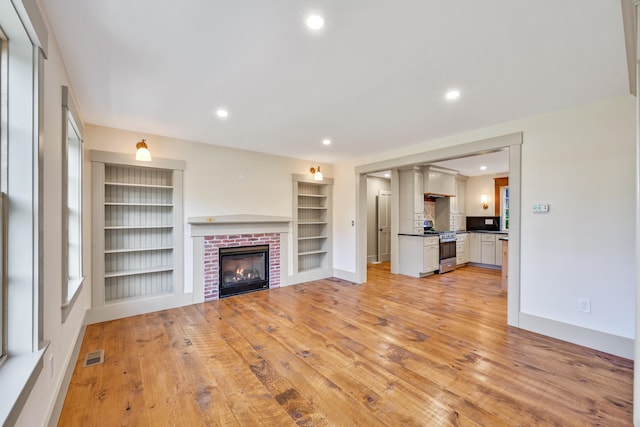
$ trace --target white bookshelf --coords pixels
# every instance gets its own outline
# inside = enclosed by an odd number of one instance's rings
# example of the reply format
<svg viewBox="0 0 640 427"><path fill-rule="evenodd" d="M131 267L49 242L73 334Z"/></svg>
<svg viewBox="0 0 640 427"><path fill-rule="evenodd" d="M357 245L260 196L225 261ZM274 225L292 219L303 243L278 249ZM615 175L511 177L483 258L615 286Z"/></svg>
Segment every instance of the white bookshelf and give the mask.
<svg viewBox="0 0 640 427"><path fill-rule="evenodd" d="M333 180L326 178L322 182L314 181L308 177L300 175L293 175L293 198L294 202L293 215L294 252L293 256L294 266L294 274L298 276L297 281L312 280L332 276L332 256L331 252L332 188Z"/></svg>
<svg viewBox="0 0 640 427"><path fill-rule="evenodd" d="M145 301L165 297L170 297L161 306L170 306L182 305L174 298L182 294L183 270L182 178L184 166L183 162L165 161L157 163L142 164L138 162L119 163L120 158L115 154L100 152L92 152L93 206L93 308L129 305L127 309L113 311L134 314L151 311L151 307L145 307ZM99 320L118 317L103 312ZM174 165L180 168L166 167ZM159 304L155 300L154 307Z"/></svg>

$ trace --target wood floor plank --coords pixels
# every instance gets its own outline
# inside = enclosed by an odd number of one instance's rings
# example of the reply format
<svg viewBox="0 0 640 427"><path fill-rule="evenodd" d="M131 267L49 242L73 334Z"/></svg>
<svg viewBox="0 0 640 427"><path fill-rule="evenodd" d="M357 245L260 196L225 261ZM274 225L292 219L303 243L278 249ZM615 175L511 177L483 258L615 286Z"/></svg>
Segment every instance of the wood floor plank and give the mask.
<svg viewBox="0 0 640 427"><path fill-rule="evenodd" d="M338 426L431 425L443 426L586 425L626 426L632 424L633 361L506 326L506 295L500 286L500 272L468 266L446 274L419 279L390 274L388 264L368 266L368 283L356 286L337 279L321 280L87 327L81 353L105 346L106 358L103 368L76 366L59 423L63 426L140 425Z"/></svg>

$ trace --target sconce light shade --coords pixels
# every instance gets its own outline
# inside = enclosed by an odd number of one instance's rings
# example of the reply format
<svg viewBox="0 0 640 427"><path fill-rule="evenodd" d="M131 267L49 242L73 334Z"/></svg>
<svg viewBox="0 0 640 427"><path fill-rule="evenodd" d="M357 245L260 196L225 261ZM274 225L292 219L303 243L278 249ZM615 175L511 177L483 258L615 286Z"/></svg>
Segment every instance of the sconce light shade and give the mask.
<svg viewBox="0 0 640 427"><path fill-rule="evenodd" d="M313 178L316 181L323 181L323 175L320 169L320 166L317 166L317 168L310 168L310 173L314 175Z"/></svg>
<svg viewBox="0 0 640 427"><path fill-rule="evenodd" d="M139 161L150 161L152 160L150 152L146 143L146 139L142 139L141 141L136 144L136 160Z"/></svg>
<svg viewBox="0 0 640 427"><path fill-rule="evenodd" d="M483 194L481 197L481 201L483 209L488 209L488 198L486 194Z"/></svg>

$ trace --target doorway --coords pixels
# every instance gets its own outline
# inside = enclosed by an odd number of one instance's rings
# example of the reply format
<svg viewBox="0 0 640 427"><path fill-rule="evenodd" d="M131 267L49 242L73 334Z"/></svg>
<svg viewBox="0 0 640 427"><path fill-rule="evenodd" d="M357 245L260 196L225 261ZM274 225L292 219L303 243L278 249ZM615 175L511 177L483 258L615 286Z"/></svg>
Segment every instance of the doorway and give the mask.
<svg viewBox="0 0 640 427"><path fill-rule="evenodd" d="M356 224L367 224L367 179L369 174L383 170L391 170L391 273L397 273L398 257L398 197L393 195L399 192L399 169L481 154L489 153L509 148L509 184L510 190L509 199L509 278L507 298L507 324L519 327L520 305L520 229L521 208L520 204L521 186L521 148L523 140L522 131L490 138L404 156L356 167ZM354 279L358 283L366 283L367 258L366 254L368 233L365 226L356 228L356 270Z"/></svg>
<svg viewBox="0 0 640 427"><path fill-rule="evenodd" d="M367 202L367 233L367 263L377 263L390 261L391 255L391 182L389 172L382 172L372 174L367 176Z"/></svg>

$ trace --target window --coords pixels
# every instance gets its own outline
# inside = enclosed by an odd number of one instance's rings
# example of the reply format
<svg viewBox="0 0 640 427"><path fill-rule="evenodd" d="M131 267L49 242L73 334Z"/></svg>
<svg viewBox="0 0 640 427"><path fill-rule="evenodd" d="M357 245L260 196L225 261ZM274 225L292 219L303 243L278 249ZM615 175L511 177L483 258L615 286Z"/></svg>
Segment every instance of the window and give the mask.
<svg viewBox="0 0 640 427"><path fill-rule="evenodd" d="M62 90L63 124L62 129L63 151L63 216L63 245L62 249L63 257L63 284L67 283L62 289L62 319L65 320L81 288L84 279L82 264L82 162L83 158L81 125L67 87L63 85Z"/></svg>
<svg viewBox="0 0 640 427"><path fill-rule="evenodd" d="M0 425L13 425L38 377L43 365L42 358L47 344L43 341L42 294L41 288L42 250L40 235L42 217L41 200L42 194L40 144L43 117L44 59L46 55L47 28L34 0L0 0L0 186L3 202L0 230L4 227L1 263L2 276L2 343L5 356L0 369Z"/></svg>
<svg viewBox="0 0 640 427"><path fill-rule="evenodd" d="M6 156L7 128L7 44L5 35L0 28L0 164L2 164L0 175L0 311L0 365L7 355L7 287L5 258L6 250L6 216L5 203L6 177L4 163Z"/></svg>

